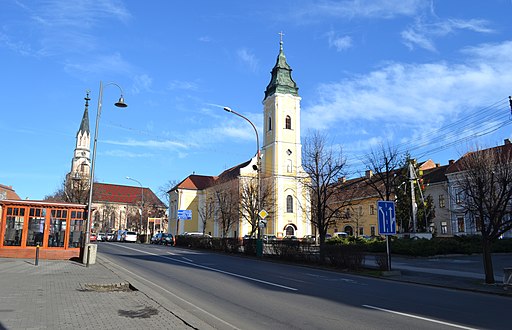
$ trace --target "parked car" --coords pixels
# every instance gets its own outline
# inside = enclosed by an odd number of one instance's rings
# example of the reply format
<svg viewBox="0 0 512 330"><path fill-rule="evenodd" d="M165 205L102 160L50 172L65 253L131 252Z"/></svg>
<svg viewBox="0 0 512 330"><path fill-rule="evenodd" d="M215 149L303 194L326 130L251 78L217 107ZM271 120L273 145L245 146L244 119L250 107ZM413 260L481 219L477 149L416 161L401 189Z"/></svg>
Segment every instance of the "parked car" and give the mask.
<svg viewBox="0 0 512 330"><path fill-rule="evenodd" d="M201 232L185 232L184 235L187 236L196 236L201 237L212 238L212 236L208 234L204 234Z"/></svg>
<svg viewBox="0 0 512 330"><path fill-rule="evenodd" d="M313 235L305 235L302 240L303 242L310 243L314 243L312 244L316 243L316 237Z"/></svg>
<svg viewBox="0 0 512 330"><path fill-rule="evenodd" d="M106 239L105 233L101 232L97 234L97 241L105 241Z"/></svg>
<svg viewBox="0 0 512 330"><path fill-rule="evenodd" d="M338 237L340 238L344 238L348 237L348 234L346 232L335 232L334 234L333 232L333 236L334 238Z"/></svg>
<svg viewBox="0 0 512 330"><path fill-rule="evenodd" d="M156 234L155 234L151 237L150 242L152 244L158 244L159 241L161 237L162 233L158 233Z"/></svg>
<svg viewBox="0 0 512 330"><path fill-rule="evenodd" d="M107 234L106 232L105 239L106 241L110 241L109 242L114 240L115 234L114 232L108 232Z"/></svg>
<svg viewBox="0 0 512 330"><path fill-rule="evenodd" d="M127 231L122 234L122 238L121 241L126 242L136 242L137 240L137 233L132 231Z"/></svg>
<svg viewBox="0 0 512 330"><path fill-rule="evenodd" d="M97 237L96 233L90 233L89 240L91 242L95 242L97 241Z"/></svg>
<svg viewBox="0 0 512 330"><path fill-rule="evenodd" d="M283 237L283 240L293 240L295 241L299 239L296 236L292 235L287 235Z"/></svg>
<svg viewBox="0 0 512 330"><path fill-rule="evenodd" d="M276 241L277 239L276 235L263 235L263 241L266 242Z"/></svg>
<svg viewBox="0 0 512 330"><path fill-rule="evenodd" d="M174 238L172 234L168 233L161 233L160 239L158 244L169 245L174 245Z"/></svg>

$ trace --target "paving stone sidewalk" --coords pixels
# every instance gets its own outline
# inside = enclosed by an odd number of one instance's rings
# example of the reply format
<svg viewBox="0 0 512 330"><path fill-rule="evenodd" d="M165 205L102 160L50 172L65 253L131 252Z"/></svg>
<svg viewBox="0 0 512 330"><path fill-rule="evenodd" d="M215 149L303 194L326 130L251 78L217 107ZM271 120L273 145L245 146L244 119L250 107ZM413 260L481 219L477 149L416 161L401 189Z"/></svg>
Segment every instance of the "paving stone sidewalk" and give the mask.
<svg viewBox="0 0 512 330"><path fill-rule="evenodd" d="M77 262L71 261L40 260L38 266L34 266L34 260L0 258L0 330L5 329L133 329L137 328L160 329L189 329L193 328L170 310L139 291L132 290L127 282L100 261L89 267Z"/></svg>

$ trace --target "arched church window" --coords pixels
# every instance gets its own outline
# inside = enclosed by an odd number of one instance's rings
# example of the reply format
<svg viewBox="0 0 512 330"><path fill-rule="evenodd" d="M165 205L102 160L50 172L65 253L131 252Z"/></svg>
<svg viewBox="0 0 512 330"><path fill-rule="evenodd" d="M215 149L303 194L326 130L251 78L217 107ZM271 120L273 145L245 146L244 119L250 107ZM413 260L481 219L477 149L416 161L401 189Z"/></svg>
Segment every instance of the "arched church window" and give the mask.
<svg viewBox="0 0 512 330"><path fill-rule="evenodd" d="M290 116L286 116L285 125L285 129L291 129L291 118Z"/></svg>
<svg viewBox="0 0 512 330"><path fill-rule="evenodd" d="M292 173L293 169L293 164L291 159L288 159L287 162L287 171L288 173Z"/></svg>
<svg viewBox="0 0 512 330"><path fill-rule="evenodd" d="M286 201L286 212L289 213L293 213L293 197L290 195L288 195Z"/></svg>
<svg viewBox="0 0 512 330"><path fill-rule="evenodd" d="M271 131L272 129L272 121L271 117L268 117L268 131Z"/></svg>
<svg viewBox="0 0 512 330"><path fill-rule="evenodd" d="M285 230L285 235L288 236L294 236L295 234L295 229L292 225L288 225Z"/></svg>

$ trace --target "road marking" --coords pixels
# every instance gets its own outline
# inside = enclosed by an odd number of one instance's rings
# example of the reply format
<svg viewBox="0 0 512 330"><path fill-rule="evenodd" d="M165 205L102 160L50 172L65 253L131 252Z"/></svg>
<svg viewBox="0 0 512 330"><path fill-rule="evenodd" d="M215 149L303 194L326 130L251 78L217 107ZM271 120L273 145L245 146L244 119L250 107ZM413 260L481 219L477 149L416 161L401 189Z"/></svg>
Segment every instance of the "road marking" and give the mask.
<svg viewBox="0 0 512 330"><path fill-rule="evenodd" d="M226 321L212 314L198 306L189 301L186 300L162 287L154 282L150 281L143 277L133 272L114 262L109 258L105 258L107 259L113 264L117 267L122 269L127 272L143 281L144 281L153 285L159 289L189 305L207 315L217 320L222 323L226 324L229 328L240 330L240 329Z"/></svg>
<svg viewBox="0 0 512 330"><path fill-rule="evenodd" d="M462 329L473 330L477 330L477 329L456 324L437 320L406 313L391 310L377 307L369 305L361 305L364 307L377 310L386 312L399 315L422 320L440 324L449 326Z"/></svg>
<svg viewBox="0 0 512 330"><path fill-rule="evenodd" d="M183 259L189 262L193 262L194 261L190 259L185 257L182 257Z"/></svg>
<svg viewBox="0 0 512 330"><path fill-rule="evenodd" d="M126 246L117 245L124 248L159 257L182 263L196 267L205 269L213 271L231 276L240 278L260 283L281 288L286 289L292 291L298 291L298 289L262 280L242 275L225 271L218 269L194 263L173 258L166 256L159 255L155 253L140 250Z"/></svg>

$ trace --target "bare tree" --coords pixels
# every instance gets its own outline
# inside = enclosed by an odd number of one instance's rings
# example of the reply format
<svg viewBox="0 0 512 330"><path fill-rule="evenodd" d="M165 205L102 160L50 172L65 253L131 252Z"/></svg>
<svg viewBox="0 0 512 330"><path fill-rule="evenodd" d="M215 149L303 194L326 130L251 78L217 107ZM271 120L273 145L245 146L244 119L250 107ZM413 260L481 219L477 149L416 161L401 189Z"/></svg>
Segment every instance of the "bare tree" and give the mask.
<svg viewBox="0 0 512 330"><path fill-rule="evenodd" d="M213 196L216 205L215 214L215 220L221 230L221 237L226 238L233 225L237 223L239 219L239 193L237 180L231 180L223 183L220 183L213 187Z"/></svg>
<svg viewBox="0 0 512 330"><path fill-rule="evenodd" d="M461 205L466 214L482 237L483 259L486 283L491 284L495 283L492 262L491 246L493 242L506 232L512 229L512 209L511 205L512 195L512 144L506 144L499 147L482 150L477 149L464 155L456 164L458 170L454 176L458 192L462 198Z"/></svg>
<svg viewBox="0 0 512 330"><path fill-rule="evenodd" d="M313 134L305 139L303 146L303 168L309 177L302 180L303 184L310 193L311 221L318 231L319 235L320 253L322 254L326 234L329 227L336 225L336 220L340 217L342 209L346 207L347 203L338 196L339 190L335 189L335 185L341 178L345 177L346 167L346 162L343 156L341 146L338 151L331 147L326 145L326 137L318 132L314 132Z"/></svg>
<svg viewBox="0 0 512 330"><path fill-rule="evenodd" d="M250 224L251 230L250 235L253 236L257 233L260 218L258 214L264 208L270 216L268 217L270 218L274 212L270 209L273 206L272 201L273 196L272 187L270 184L270 178L261 178L259 184L261 184L260 195L260 201L259 199L261 209L258 209L258 182L257 177L242 177L240 185L240 210L242 218Z"/></svg>
<svg viewBox="0 0 512 330"><path fill-rule="evenodd" d="M202 233L205 234L206 228L208 221L212 220L213 217L215 213L215 202L214 197L210 191L206 190L205 189L204 202L205 203L199 203L198 214L202 224Z"/></svg>
<svg viewBox="0 0 512 330"><path fill-rule="evenodd" d="M61 184L55 192L50 195L45 196L43 200L49 201L66 202L70 203L87 204L89 196L89 177L68 177L68 179L64 179Z"/></svg>
<svg viewBox="0 0 512 330"><path fill-rule="evenodd" d="M395 192L395 188L402 183L403 178L400 174L404 166L404 162L397 149L388 144L387 146L381 145L378 150L373 150L365 157L364 161L367 172L366 173L366 184L374 190L379 196L381 200L390 201L392 196Z"/></svg>

